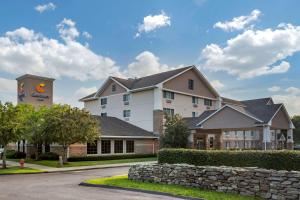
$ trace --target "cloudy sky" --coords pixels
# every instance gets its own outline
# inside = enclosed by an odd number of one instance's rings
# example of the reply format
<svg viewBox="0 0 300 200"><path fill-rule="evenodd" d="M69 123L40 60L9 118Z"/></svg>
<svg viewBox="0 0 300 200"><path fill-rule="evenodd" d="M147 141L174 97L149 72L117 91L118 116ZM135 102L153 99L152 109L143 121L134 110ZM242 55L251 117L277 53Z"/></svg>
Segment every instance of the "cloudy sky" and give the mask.
<svg viewBox="0 0 300 200"><path fill-rule="evenodd" d="M133 0L81 1L77 0L63 1L33 1L11 0L0 3L0 88L0 100L16 102L16 77L26 73L41 75L55 78L55 103L68 103L74 106L82 106L78 99L95 91L109 75L124 77L138 77L190 65L196 65L223 96L240 100L272 96L276 102L285 102L291 115L300 114L300 14L299 10L300 2L296 0L229 0L225 1L211 0L154 0L150 1L142 0Z"/></svg>

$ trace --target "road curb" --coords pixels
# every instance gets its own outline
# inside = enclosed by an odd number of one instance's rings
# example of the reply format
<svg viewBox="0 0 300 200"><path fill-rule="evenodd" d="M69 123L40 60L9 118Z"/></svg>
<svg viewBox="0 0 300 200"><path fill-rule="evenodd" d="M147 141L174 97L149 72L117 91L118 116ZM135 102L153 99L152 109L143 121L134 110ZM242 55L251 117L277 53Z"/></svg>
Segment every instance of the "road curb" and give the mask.
<svg viewBox="0 0 300 200"><path fill-rule="evenodd" d="M109 189L113 189L129 191L140 192L150 194L156 195L160 195L169 197L173 197L180 198L186 200L205 200L200 198L186 197L178 195L173 195L168 193L155 191L143 190L143 189L125 188L116 186L104 185L89 184L89 183L82 182L78 185L80 186L91 187L102 188Z"/></svg>

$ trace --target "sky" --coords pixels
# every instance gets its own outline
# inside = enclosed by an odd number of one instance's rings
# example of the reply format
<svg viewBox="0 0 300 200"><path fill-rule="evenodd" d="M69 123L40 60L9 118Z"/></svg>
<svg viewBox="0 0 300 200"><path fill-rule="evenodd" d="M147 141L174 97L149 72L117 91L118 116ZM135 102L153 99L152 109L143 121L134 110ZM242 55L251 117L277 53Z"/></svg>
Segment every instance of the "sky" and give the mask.
<svg viewBox="0 0 300 200"><path fill-rule="evenodd" d="M15 78L26 73L56 78L54 88L54 103L67 103L73 106L83 107L79 99L97 90L108 76L131 77L140 77L186 66L195 65L213 85L222 96L242 100L266 97L272 97L276 103L285 103L290 115L300 115L300 13L298 9L300 5L300 1L294 0L228 0L224 1L214 0L105 0L73 0L63 1L59 0L43 1L6 0L0 2L0 61L0 102L10 101L15 103L17 99Z"/></svg>

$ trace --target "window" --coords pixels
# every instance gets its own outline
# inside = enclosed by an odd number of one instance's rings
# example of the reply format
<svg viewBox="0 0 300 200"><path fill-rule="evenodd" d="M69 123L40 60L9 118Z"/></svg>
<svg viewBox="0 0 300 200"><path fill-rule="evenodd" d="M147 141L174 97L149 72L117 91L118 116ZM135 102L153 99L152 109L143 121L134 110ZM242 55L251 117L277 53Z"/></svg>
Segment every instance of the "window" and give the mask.
<svg viewBox="0 0 300 200"><path fill-rule="evenodd" d="M107 117L107 113L101 113L101 117Z"/></svg>
<svg viewBox="0 0 300 200"><path fill-rule="evenodd" d="M254 137L254 131L251 131L251 137Z"/></svg>
<svg viewBox="0 0 300 200"><path fill-rule="evenodd" d="M211 137L209 139L209 148L214 148L214 139L215 138Z"/></svg>
<svg viewBox="0 0 300 200"><path fill-rule="evenodd" d="M204 99L204 105L208 106L212 106L212 100L208 99Z"/></svg>
<svg viewBox="0 0 300 200"><path fill-rule="evenodd" d="M170 99L174 99L174 92L164 91L163 92L163 98Z"/></svg>
<svg viewBox="0 0 300 200"><path fill-rule="evenodd" d="M194 104L198 104L199 98L195 97L192 97L192 103Z"/></svg>
<svg viewBox="0 0 300 200"><path fill-rule="evenodd" d="M228 131L224 131L224 135L227 136L231 135L230 134L230 132Z"/></svg>
<svg viewBox="0 0 300 200"><path fill-rule="evenodd" d="M101 105L106 105L107 103L107 98L101 98Z"/></svg>
<svg viewBox="0 0 300 200"><path fill-rule="evenodd" d="M130 117L130 110L123 110L123 117Z"/></svg>
<svg viewBox="0 0 300 200"><path fill-rule="evenodd" d="M97 140L95 141L93 142L95 143L87 143L87 154L97 154L97 150L98 146L97 144Z"/></svg>
<svg viewBox="0 0 300 200"><path fill-rule="evenodd" d="M109 140L101 140L101 153L104 154L110 154L111 152L111 141Z"/></svg>
<svg viewBox="0 0 300 200"><path fill-rule="evenodd" d="M188 89L193 90L194 88L194 80L190 79L188 81Z"/></svg>
<svg viewBox="0 0 300 200"><path fill-rule="evenodd" d="M174 115L174 109L166 108L163 109L165 115L172 116Z"/></svg>
<svg viewBox="0 0 300 200"><path fill-rule="evenodd" d="M198 117L198 113L196 112L192 112L192 117Z"/></svg>
<svg viewBox="0 0 300 200"><path fill-rule="evenodd" d="M115 140L114 143L114 153L123 153L123 140Z"/></svg>
<svg viewBox="0 0 300 200"><path fill-rule="evenodd" d="M114 83L112 86L112 92L115 92L116 90L116 85Z"/></svg>
<svg viewBox="0 0 300 200"><path fill-rule="evenodd" d="M134 141L132 140L127 140L126 143L126 153L134 153Z"/></svg>
<svg viewBox="0 0 300 200"><path fill-rule="evenodd" d="M126 102L130 100L130 95L128 94L124 94L123 97L123 101Z"/></svg>

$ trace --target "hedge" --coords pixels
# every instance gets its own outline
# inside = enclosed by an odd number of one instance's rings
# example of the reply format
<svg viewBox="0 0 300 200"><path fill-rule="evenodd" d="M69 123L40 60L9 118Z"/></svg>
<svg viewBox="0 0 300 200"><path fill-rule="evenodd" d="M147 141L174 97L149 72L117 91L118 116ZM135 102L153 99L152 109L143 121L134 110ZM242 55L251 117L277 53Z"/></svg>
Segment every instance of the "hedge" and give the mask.
<svg viewBox="0 0 300 200"><path fill-rule="evenodd" d="M109 160L126 159L142 158L155 157L158 155L154 154L128 154L126 155L110 155L94 156L90 156L76 157L72 157L68 158L68 161L72 162L81 161L96 161Z"/></svg>
<svg viewBox="0 0 300 200"><path fill-rule="evenodd" d="M194 165L203 166L207 165L214 166L220 166L247 167L256 167L268 169L283 170L293 170L300 171L300 151L259 151L255 150L239 151L217 150L202 150L180 149L163 149L158 152L158 163L164 163L175 164L184 163Z"/></svg>

